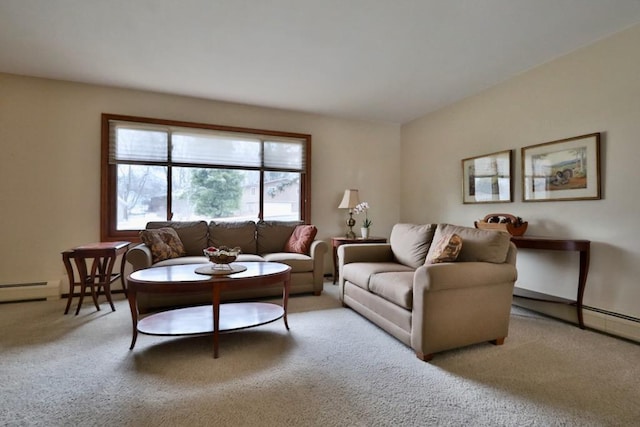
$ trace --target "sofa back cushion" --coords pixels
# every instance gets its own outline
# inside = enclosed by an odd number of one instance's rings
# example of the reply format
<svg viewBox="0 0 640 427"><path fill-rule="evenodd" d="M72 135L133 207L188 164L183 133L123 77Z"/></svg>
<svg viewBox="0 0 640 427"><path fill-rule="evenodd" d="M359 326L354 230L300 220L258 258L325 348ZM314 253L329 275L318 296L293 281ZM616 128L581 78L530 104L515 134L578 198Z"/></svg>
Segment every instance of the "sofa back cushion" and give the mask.
<svg viewBox="0 0 640 427"><path fill-rule="evenodd" d="M490 230L484 230L468 227L446 224L438 224L433 240L438 241L445 236L456 234L462 239L462 247L456 261L459 262L477 262L504 263L508 254L510 242L510 234L505 232Z"/></svg>
<svg viewBox="0 0 640 427"><path fill-rule="evenodd" d="M203 250L208 246L208 231L206 221L156 221L147 223L146 229L156 229L169 227L175 230L183 245L187 256L192 256L203 255Z"/></svg>
<svg viewBox="0 0 640 427"><path fill-rule="evenodd" d="M423 265L433 239L436 228L436 224L427 224L421 225L400 223L393 226L390 238L390 243L393 254L397 262L413 268L417 268Z"/></svg>
<svg viewBox="0 0 640 427"><path fill-rule="evenodd" d="M256 223L252 221L226 222L219 222L211 221L209 225L209 246L219 247L226 246L231 248L240 247L242 253L249 254L256 254Z"/></svg>
<svg viewBox="0 0 640 427"><path fill-rule="evenodd" d="M301 225L302 221L293 221L289 222L285 221L259 221L256 226L257 232L257 254L263 254L281 252L285 252L285 245L293 233L296 226Z"/></svg>

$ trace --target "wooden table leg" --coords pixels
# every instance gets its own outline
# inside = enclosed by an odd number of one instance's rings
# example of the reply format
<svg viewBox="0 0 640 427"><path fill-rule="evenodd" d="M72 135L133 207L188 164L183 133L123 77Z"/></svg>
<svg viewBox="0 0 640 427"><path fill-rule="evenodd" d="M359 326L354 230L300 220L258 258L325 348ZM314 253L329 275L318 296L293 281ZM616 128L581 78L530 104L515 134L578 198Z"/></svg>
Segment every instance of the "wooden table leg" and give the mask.
<svg viewBox="0 0 640 427"><path fill-rule="evenodd" d="M135 290L131 291L131 289L128 293L127 297L129 304L130 309L132 318L132 339L130 347L131 351L134 347L137 339L138 331L137 325L138 323L138 317L139 315L137 305L137 296Z"/></svg>
<svg viewBox="0 0 640 427"><path fill-rule="evenodd" d="M580 267L579 274L578 291L576 304L579 327L584 330L585 328L583 317L583 298L586 285L587 276L589 267L589 262L590 254L588 250L581 250L580 253Z"/></svg>
<svg viewBox="0 0 640 427"><path fill-rule="evenodd" d="M284 314L283 312L283 318L286 329L288 330L290 329L288 324L287 315L287 311L288 303L290 288L290 279L288 279L284 281L283 292L283 304L282 302Z"/></svg>
<svg viewBox="0 0 640 427"><path fill-rule="evenodd" d="M218 358L219 352L219 339L220 331L219 327L220 305L220 290L218 285L214 284L213 287L213 299L212 303L213 317L213 354L214 358Z"/></svg>

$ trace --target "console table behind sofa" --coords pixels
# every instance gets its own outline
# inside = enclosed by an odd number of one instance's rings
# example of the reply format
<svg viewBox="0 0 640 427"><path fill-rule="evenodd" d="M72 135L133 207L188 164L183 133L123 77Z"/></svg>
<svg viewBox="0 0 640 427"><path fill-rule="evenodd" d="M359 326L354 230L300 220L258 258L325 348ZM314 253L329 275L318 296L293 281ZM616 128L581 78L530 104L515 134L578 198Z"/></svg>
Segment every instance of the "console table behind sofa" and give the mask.
<svg viewBox="0 0 640 427"><path fill-rule="evenodd" d="M582 316L583 299L589 267L590 255L590 240L559 239L539 237L512 236L511 241L515 244L518 249L552 250L563 251L578 251L580 255L579 274L578 283L577 296L575 301L557 297L516 287L514 289L514 296L535 300L565 304L574 305L576 306L579 327L584 330L583 314Z"/></svg>

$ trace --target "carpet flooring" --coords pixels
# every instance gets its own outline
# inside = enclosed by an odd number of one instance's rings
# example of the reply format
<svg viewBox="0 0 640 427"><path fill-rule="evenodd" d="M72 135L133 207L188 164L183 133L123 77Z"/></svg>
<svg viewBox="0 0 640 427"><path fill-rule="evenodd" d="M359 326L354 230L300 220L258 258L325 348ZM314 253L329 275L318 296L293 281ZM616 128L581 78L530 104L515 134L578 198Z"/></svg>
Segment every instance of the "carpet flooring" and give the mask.
<svg viewBox="0 0 640 427"><path fill-rule="evenodd" d="M412 350L349 309L342 308L337 298L337 287L326 282L324 295L291 297L288 332L281 321L221 337L219 359L212 359L211 336L183 337L159 337L139 335L135 349L130 352L131 320L127 303L120 296L114 313L103 300L100 313L87 301L78 316L63 314L65 301L0 304L0 425L15 426L473 426L640 426L640 345L584 329L513 307L509 335L503 346L481 344L437 354L430 364L417 359Z"/></svg>

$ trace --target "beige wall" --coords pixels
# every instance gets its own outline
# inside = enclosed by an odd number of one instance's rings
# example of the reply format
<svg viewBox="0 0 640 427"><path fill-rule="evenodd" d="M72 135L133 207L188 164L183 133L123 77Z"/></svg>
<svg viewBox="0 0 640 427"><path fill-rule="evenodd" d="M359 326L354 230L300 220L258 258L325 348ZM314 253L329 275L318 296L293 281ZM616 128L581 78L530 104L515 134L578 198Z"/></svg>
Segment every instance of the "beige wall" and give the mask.
<svg viewBox="0 0 640 427"><path fill-rule="evenodd" d="M403 187L401 220L408 222L450 222L468 225L492 212L513 213L529 221L528 235L588 239L592 241L591 266L585 296L585 305L640 318L640 228L637 221L640 208L640 143L640 25L537 68L482 93L402 126L402 180L407 184ZM603 200L523 203L521 187L520 148L527 146L580 135L602 131ZM508 149L516 149L515 201L511 203L463 205L461 199L461 159ZM567 297L576 297L578 254L519 252L519 286Z"/></svg>
<svg viewBox="0 0 640 427"><path fill-rule="evenodd" d="M0 74L0 142L2 149L0 160L0 223L3 227L0 249L0 285L62 280L64 293L66 286L60 252L66 248L99 240L100 136L100 114L111 113L312 134L312 221L319 229L319 237L327 240L330 236L343 234L346 212L337 209L345 188L359 188L362 199L370 202L374 233L387 235L399 215L399 159L400 125L338 119L295 112L210 101L199 99Z"/></svg>

